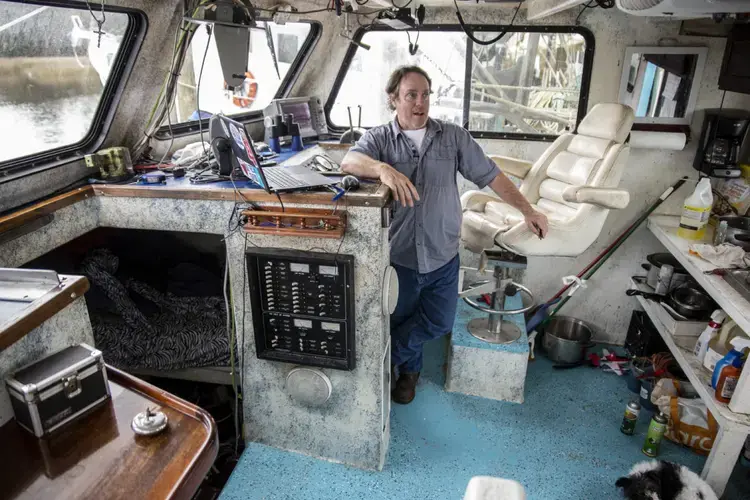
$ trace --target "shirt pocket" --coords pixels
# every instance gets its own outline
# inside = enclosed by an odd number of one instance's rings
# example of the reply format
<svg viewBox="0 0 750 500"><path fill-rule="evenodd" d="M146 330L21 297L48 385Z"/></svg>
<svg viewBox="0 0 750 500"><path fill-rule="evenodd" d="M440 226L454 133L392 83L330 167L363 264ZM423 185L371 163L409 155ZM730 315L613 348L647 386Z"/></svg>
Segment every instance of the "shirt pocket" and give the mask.
<svg viewBox="0 0 750 500"><path fill-rule="evenodd" d="M457 149L448 145L432 145L425 154L424 162L425 174L425 184L435 186L451 186L456 184L457 160Z"/></svg>
<svg viewBox="0 0 750 500"><path fill-rule="evenodd" d="M416 180L414 178L418 161L409 154L403 154L397 154L391 159L393 160L390 164L399 172L404 175L412 181Z"/></svg>

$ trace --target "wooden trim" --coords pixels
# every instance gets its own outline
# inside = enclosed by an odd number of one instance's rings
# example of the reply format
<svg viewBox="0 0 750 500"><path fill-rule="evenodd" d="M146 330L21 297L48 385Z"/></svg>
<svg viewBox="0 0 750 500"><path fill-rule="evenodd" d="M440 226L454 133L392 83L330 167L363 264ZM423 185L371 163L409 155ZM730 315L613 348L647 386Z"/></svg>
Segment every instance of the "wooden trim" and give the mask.
<svg viewBox="0 0 750 500"><path fill-rule="evenodd" d="M38 203L26 208L13 212L5 216L0 217L0 234L18 228L39 218L52 213L60 209L78 202L95 195L95 193L91 186L85 186L51 198Z"/></svg>
<svg viewBox="0 0 750 500"><path fill-rule="evenodd" d="M33 302L17 316L12 318L0 325L0 352L7 348L66 307L78 298L83 296L89 288L89 281L83 276L60 276L66 280L58 287Z"/></svg>
<svg viewBox="0 0 750 500"><path fill-rule="evenodd" d="M238 189L235 193L233 189L221 188L191 189L180 188L127 185L96 185L92 188L97 196L182 199L249 202L256 203L278 203L279 199L276 194L271 194L259 189ZM346 200L340 200L338 205L377 207L383 207L390 199L390 194L387 186L378 185L374 192L352 192L345 196ZM281 199L284 204L307 204L335 206L336 202L332 201L333 193L327 192L310 192L308 193L294 193L280 194Z"/></svg>
<svg viewBox="0 0 750 500"><path fill-rule="evenodd" d="M196 419L206 428L206 437L197 453L193 458L173 488L164 498L190 500L197 490L216 459L219 445L218 430L212 417L206 411L161 389L107 364L107 375L112 380L134 392Z"/></svg>

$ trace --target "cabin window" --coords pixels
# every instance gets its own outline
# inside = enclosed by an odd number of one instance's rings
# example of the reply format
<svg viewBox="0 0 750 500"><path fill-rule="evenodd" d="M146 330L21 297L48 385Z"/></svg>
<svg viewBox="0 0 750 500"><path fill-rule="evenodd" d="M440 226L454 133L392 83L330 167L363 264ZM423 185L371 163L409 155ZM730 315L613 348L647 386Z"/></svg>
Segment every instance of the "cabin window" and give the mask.
<svg viewBox="0 0 750 500"><path fill-rule="evenodd" d="M205 120L217 112L238 119L259 117L261 112L273 99L285 96L319 34L320 24L307 22L289 22L281 25L269 21L258 23L258 29L250 29L250 41L248 49L248 70L243 89L233 92L226 89L215 38L209 35L206 28L201 27L196 31L179 77L177 93L169 118L165 118L157 137L169 136L169 128L176 135L192 132L199 129L198 122L199 116ZM265 27L270 31L273 49L272 53Z"/></svg>
<svg viewBox="0 0 750 500"><path fill-rule="evenodd" d="M0 151L0 176L52 160L61 160L96 148L103 139L130 66L146 28L146 17L139 11L105 6L103 13L99 3L92 2L93 15L82 2L68 6L61 2L53 4L5 2L0 3L0 135L3 139ZM100 30L95 18L103 21Z"/></svg>
<svg viewBox="0 0 750 500"><path fill-rule="evenodd" d="M432 93L430 103L430 116L466 127L475 137L538 140L552 140L567 130L573 130L585 114L594 46L593 35L583 27L515 27L498 41L490 45L479 45L468 38L459 26L426 26L418 31L397 31L375 27L357 32L354 39L371 47L369 51L352 43L326 106L329 121L334 129L343 130L349 127L349 110L355 127L358 123L361 104L361 126L370 127L391 121L393 114L388 108L384 89L390 73L399 66L415 64L425 69L432 79ZM491 40L499 35L474 25L474 36L481 40ZM416 43L419 47L414 56L409 53L409 43Z"/></svg>

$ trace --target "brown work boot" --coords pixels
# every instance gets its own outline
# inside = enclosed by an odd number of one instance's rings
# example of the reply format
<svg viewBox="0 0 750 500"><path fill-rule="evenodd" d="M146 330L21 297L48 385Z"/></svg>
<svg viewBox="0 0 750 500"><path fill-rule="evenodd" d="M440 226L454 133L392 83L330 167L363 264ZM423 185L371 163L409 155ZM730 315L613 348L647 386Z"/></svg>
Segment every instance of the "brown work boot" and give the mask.
<svg viewBox="0 0 750 500"><path fill-rule="evenodd" d="M391 394L394 402L401 404L409 404L415 397L417 383L420 373L416 372L410 373L402 372Z"/></svg>

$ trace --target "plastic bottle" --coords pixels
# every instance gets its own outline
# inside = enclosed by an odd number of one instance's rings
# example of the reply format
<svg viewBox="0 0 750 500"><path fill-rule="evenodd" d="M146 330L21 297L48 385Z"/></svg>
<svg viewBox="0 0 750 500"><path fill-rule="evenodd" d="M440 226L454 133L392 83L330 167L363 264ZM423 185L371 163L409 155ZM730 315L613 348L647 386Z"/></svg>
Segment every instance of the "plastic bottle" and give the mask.
<svg viewBox="0 0 750 500"><path fill-rule="evenodd" d="M713 203L712 189L709 177L704 177L698 183L693 193L685 200L677 235L685 239L694 240L699 240L703 239Z"/></svg>
<svg viewBox="0 0 750 500"><path fill-rule="evenodd" d="M750 348L750 339L739 337L735 337L729 341L731 348L727 354L720 360L716 363L712 378L712 387L716 388L723 368L729 367L737 358L741 359L743 355L743 350Z"/></svg>
<svg viewBox="0 0 750 500"><path fill-rule="evenodd" d="M702 364L705 358L709 342L715 337L726 318L726 314L722 309L717 309L712 315L708 324L697 340L695 347L694 352L699 362Z"/></svg>
<svg viewBox="0 0 750 500"><path fill-rule="evenodd" d="M730 339L739 336L743 338L747 338L747 336L737 324L733 320L729 319L724 322L717 336L716 336L709 342L703 365L709 372L713 373L716 365L731 349Z"/></svg>
<svg viewBox="0 0 750 500"><path fill-rule="evenodd" d="M743 355L744 349L750 349L750 339L736 337L731 341L732 349L721 361L717 363L712 379L712 386L716 389L715 396L717 400L727 403L731 400L733 394L740 376L744 362Z"/></svg>

